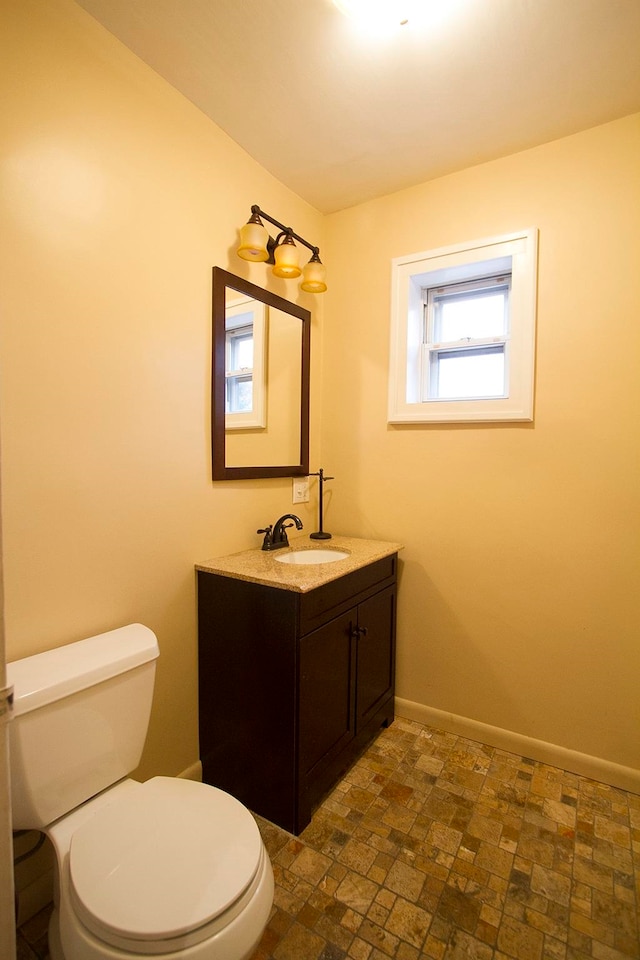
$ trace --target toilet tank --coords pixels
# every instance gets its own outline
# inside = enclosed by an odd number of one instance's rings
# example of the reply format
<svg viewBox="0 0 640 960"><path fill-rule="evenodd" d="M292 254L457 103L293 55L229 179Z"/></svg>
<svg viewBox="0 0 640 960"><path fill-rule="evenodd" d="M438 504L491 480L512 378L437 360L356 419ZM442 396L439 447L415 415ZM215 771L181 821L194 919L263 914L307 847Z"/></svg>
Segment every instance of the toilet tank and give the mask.
<svg viewBox="0 0 640 960"><path fill-rule="evenodd" d="M14 687L14 714L9 726L10 766L13 823L15 829L42 828L132 772L139 763L146 736L152 701L158 646L155 634L141 623L127 626L7 664L8 684Z"/></svg>

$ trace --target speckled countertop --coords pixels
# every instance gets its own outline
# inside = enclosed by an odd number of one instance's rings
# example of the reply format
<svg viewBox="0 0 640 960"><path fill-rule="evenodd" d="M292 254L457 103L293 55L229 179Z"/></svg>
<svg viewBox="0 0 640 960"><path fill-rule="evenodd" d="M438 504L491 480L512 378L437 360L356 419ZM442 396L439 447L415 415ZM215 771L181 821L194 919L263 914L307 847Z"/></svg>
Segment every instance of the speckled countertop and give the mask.
<svg viewBox="0 0 640 960"><path fill-rule="evenodd" d="M393 542L369 540L334 535L329 541L312 540L308 537L290 538L290 546L272 552L253 549L195 564L197 570L262 584L292 591L304 593L337 579L371 563L394 554L403 548L401 544ZM292 564L279 562L276 558L294 550L310 550L315 549L348 551L349 557L334 562L319 564Z"/></svg>

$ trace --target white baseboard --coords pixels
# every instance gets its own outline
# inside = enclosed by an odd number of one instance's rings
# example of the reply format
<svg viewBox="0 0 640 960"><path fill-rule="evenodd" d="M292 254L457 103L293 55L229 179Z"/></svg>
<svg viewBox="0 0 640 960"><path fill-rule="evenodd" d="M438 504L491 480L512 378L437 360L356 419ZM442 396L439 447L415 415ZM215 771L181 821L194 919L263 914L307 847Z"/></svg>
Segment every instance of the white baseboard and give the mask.
<svg viewBox="0 0 640 960"><path fill-rule="evenodd" d="M202 765L200 760L198 760L185 769L185 770L178 774L178 778L188 779L200 782L202 782Z"/></svg>
<svg viewBox="0 0 640 960"><path fill-rule="evenodd" d="M520 756L524 756L640 795L640 770L618 764L550 743L411 701L395 697L395 713L399 717L416 721L435 728L506 750Z"/></svg>

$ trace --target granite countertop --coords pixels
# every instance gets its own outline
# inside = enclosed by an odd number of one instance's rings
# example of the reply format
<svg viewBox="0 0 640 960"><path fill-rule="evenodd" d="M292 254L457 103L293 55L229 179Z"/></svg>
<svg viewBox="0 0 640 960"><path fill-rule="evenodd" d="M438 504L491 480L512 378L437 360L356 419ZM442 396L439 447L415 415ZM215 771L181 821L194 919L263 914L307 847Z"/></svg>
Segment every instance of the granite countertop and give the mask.
<svg viewBox="0 0 640 960"><path fill-rule="evenodd" d="M263 551L258 548L245 551L196 564L196 570L220 575L292 591L304 593L351 573L364 566L394 554L404 547L399 543L338 536L334 536L328 541L311 540L308 536L290 538L290 546L273 551ZM350 553L347 558L324 564L290 564L280 562L275 558L293 550L308 550L312 549L339 550Z"/></svg>

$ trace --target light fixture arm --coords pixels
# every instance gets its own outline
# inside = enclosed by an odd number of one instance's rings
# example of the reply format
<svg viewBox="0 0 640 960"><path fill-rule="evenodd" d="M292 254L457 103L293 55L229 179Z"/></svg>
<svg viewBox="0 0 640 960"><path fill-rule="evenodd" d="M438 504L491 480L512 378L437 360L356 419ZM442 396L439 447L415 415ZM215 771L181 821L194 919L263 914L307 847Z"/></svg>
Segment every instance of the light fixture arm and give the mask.
<svg viewBox="0 0 640 960"><path fill-rule="evenodd" d="M269 256L268 263L275 263L274 252L275 248L284 236L290 236L304 245L310 250L316 258L319 254L319 248L311 244L291 229L266 213L257 205L252 205L251 209L252 215L256 215L279 228L280 232L275 239L269 236L267 244L267 249Z"/></svg>

